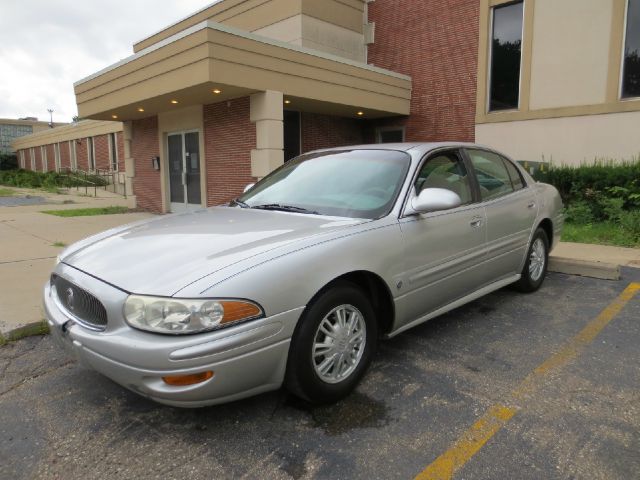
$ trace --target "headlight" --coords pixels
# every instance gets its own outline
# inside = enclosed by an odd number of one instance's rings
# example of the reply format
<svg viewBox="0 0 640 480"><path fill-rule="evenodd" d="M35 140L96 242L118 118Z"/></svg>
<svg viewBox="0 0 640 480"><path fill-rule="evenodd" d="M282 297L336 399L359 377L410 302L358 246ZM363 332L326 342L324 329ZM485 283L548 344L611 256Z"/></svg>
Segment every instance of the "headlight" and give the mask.
<svg viewBox="0 0 640 480"><path fill-rule="evenodd" d="M135 328L159 333L180 334L187 334L214 330L263 316L263 311L259 306L246 300L224 299L184 299L130 295L127 299L124 306L124 317L128 324Z"/></svg>

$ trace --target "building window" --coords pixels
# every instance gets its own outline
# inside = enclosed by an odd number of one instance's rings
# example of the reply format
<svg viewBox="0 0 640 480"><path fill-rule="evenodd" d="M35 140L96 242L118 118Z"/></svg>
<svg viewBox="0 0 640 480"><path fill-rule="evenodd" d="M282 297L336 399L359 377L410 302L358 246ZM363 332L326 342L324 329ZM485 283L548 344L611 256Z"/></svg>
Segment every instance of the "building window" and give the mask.
<svg viewBox="0 0 640 480"><path fill-rule="evenodd" d="M283 115L284 147L284 160L287 161L301 154L301 129L300 112L296 111L284 110Z"/></svg>
<svg viewBox="0 0 640 480"><path fill-rule="evenodd" d="M626 27L623 66L622 79L622 98L636 97L640 97L640 0L628 0L626 19Z"/></svg>
<svg viewBox="0 0 640 480"><path fill-rule="evenodd" d="M77 168L76 140L71 140L68 142L69 146L70 166L72 170L77 170L78 166Z"/></svg>
<svg viewBox="0 0 640 480"><path fill-rule="evenodd" d="M91 171L95 171L95 147L94 138L92 137L87 137L87 150L88 166L88 170Z"/></svg>
<svg viewBox="0 0 640 480"><path fill-rule="evenodd" d="M523 0L492 8L492 27L490 65L490 77L489 110L493 111L513 109L518 109L519 103L523 13Z"/></svg>
<svg viewBox="0 0 640 480"><path fill-rule="evenodd" d="M42 172L47 172L47 161L48 163L47 156L47 151L46 146L41 146L41 152L42 168Z"/></svg>
<svg viewBox="0 0 640 480"><path fill-rule="evenodd" d="M54 146L55 167L56 172L60 172L61 168L61 166L60 143L55 143Z"/></svg>
<svg viewBox="0 0 640 480"><path fill-rule="evenodd" d="M114 171L118 171L118 162L117 139L117 133L111 133L108 135L109 143L109 150L111 170Z"/></svg>
<svg viewBox="0 0 640 480"><path fill-rule="evenodd" d="M405 132L404 127L383 127L376 129L376 143L399 143L404 142Z"/></svg>

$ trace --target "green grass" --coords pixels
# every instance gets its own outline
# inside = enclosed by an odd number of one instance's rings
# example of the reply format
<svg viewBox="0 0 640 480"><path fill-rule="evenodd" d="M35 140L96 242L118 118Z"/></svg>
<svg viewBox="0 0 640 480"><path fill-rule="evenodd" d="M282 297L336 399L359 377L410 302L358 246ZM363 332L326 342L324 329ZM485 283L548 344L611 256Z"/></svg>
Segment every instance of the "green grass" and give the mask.
<svg viewBox="0 0 640 480"><path fill-rule="evenodd" d="M89 208L60 210L46 210L41 212L43 213L63 217L91 216L117 214L128 213L129 209L127 207L119 206L109 206L111 207Z"/></svg>
<svg viewBox="0 0 640 480"><path fill-rule="evenodd" d="M53 247L66 247L67 245L66 243L59 241L57 241L52 244Z"/></svg>
<svg viewBox="0 0 640 480"><path fill-rule="evenodd" d="M0 187L0 197L7 197L16 195L16 193L15 191L11 189L5 188Z"/></svg>
<svg viewBox="0 0 640 480"><path fill-rule="evenodd" d="M30 336L45 335L49 333L49 327L46 321L42 319L42 321L38 323L25 326L12 331L7 337L0 335L0 346L5 345L10 342L18 341L19 340Z"/></svg>
<svg viewBox="0 0 640 480"><path fill-rule="evenodd" d="M611 222L600 222L602 223L582 224L565 223L562 235L562 241L593 244L608 245L640 248L640 237L623 228L618 224Z"/></svg>

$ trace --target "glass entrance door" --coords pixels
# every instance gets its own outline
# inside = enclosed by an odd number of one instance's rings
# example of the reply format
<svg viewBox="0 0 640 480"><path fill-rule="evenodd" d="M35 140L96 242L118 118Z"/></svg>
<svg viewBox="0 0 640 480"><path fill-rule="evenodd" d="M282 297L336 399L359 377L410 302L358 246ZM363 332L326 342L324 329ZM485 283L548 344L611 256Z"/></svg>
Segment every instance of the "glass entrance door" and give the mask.
<svg viewBox="0 0 640 480"><path fill-rule="evenodd" d="M199 132L185 132L168 135L169 183L171 211L178 212L201 207L200 167L199 144Z"/></svg>

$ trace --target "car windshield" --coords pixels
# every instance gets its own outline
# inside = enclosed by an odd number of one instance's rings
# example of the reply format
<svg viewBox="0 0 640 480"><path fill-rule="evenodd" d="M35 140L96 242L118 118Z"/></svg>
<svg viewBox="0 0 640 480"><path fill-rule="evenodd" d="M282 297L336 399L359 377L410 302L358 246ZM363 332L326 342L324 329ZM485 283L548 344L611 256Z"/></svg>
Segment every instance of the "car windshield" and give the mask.
<svg viewBox="0 0 640 480"><path fill-rule="evenodd" d="M234 203L242 207L258 208L334 216L374 219L384 216L390 212L404 180L410 163L410 156L404 152L387 150L368 150L332 151L301 156L288 162L270 174L241 196Z"/></svg>

